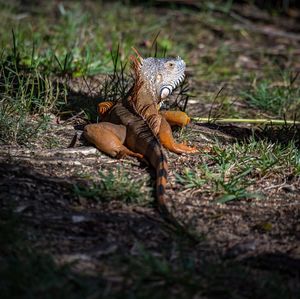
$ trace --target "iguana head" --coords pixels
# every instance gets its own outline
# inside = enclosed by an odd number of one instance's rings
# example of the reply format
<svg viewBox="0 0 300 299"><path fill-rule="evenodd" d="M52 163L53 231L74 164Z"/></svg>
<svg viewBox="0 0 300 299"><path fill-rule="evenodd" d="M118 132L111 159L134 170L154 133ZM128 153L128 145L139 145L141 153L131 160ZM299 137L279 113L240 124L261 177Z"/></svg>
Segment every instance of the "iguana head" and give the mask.
<svg viewBox="0 0 300 299"><path fill-rule="evenodd" d="M161 117L158 112L161 102L171 94L172 92L184 79L185 63L181 58L155 58L151 57L147 58L142 58L138 52L133 48L137 55L137 57L131 55L132 67L134 72L135 80L134 86L131 94L128 99L128 103L133 106L136 112L145 119L148 124L155 134L157 135L160 128L161 121Z"/></svg>
<svg viewBox="0 0 300 299"><path fill-rule="evenodd" d="M150 57L141 60L140 71L139 69L141 79L144 83L144 85L151 93L156 102L159 103L169 96L176 87L183 81L185 74L185 63L180 57L174 58L156 58Z"/></svg>
<svg viewBox="0 0 300 299"><path fill-rule="evenodd" d="M151 102L159 103L169 96L172 92L183 80L185 76L185 63L180 57L174 58L156 58L152 57L146 58L142 58L141 56L135 48L133 49L138 57L131 56L132 66L135 74L136 84L135 94L141 89L143 89L143 93L151 97Z"/></svg>

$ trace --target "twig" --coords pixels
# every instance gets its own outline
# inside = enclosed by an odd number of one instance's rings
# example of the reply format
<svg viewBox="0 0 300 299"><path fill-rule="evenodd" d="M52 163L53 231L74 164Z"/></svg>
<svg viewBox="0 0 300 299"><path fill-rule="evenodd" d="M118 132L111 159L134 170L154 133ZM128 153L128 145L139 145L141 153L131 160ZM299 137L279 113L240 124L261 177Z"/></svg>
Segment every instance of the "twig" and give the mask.
<svg viewBox="0 0 300 299"><path fill-rule="evenodd" d="M223 90L225 89L226 83L225 84L224 83L214 97L212 103L211 107L209 111L208 119L212 119L211 118L213 111L213 107L217 99Z"/></svg>
<svg viewBox="0 0 300 299"><path fill-rule="evenodd" d="M69 122L72 121L85 113L84 112L82 109L80 112L69 118L62 123L62 125L64 125Z"/></svg>
<svg viewBox="0 0 300 299"><path fill-rule="evenodd" d="M214 119L207 117L202 118L200 117L192 117L191 119L194 121L206 123L243 123L248 124L246 123L253 124L261 124L280 125L296 125L300 124L300 121L288 120L267 119L244 119L230 118L226 118Z"/></svg>

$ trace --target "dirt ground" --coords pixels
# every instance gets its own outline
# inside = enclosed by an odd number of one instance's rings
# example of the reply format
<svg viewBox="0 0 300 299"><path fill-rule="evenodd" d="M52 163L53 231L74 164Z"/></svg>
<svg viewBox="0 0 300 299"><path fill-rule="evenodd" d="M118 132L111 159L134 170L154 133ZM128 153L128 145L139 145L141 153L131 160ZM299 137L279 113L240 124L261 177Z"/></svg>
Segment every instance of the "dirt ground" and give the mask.
<svg viewBox="0 0 300 299"><path fill-rule="evenodd" d="M191 242L184 233L172 230L164 221L154 206L134 204L129 205L116 200L104 203L92 201L74 194L74 185L87 182L77 174L88 173L91 177L99 171L119 167L131 174L132 180L143 178L148 182L146 188L152 189L153 179L149 182L149 169L132 158L119 161L108 157L85 144L78 144L78 147L67 149L67 145L74 132L73 125L57 126L57 133L61 138L61 149L51 150L34 150L10 148L1 148L1 210L12 208L22 224L22 230L30 241L35 251L51 254L59 265L73 263L74 272L91 274L100 273L116 288L123 281L126 264L122 263L116 264L116 256L140 256L140 247L155 256L175 260L183 252L199 263L206 261L219 264L235 263L233 269L238 266L255 280L257 274L263 280L273 280L272 273L278 273L281 283L288 284L291 291L286 298L296 298L299 290L300 252L300 228L299 179L292 184L278 188L266 183L266 188L270 194L269 200L247 201L237 201L227 204L216 204L200 192L193 193L182 190L175 181L174 170L199 163L200 156L179 156L168 153L170 173L167 191L168 206L175 217L183 222L196 237ZM213 126L193 124L187 129L201 132L202 138L194 139L193 144L203 144L203 137L206 141L212 136L218 136L228 142L232 142L232 133L236 127L230 126L230 135ZM237 289L241 288L239 279L231 278L226 269L221 278L221 286L225 278ZM214 296L213 287L209 286L208 296ZM258 288L254 282L254 289Z"/></svg>

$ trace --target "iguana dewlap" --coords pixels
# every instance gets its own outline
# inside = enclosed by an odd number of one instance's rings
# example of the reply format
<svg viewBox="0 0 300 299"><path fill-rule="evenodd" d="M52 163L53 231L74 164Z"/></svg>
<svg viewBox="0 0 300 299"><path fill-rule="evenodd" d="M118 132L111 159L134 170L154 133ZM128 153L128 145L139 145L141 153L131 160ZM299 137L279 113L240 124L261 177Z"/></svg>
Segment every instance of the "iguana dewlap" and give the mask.
<svg viewBox="0 0 300 299"><path fill-rule="evenodd" d="M84 135L87 140L93 144L101 151L113 157L120 158L128 155L146 159L152 167L156 169L156 190L157 198L161 208L166 209L164 198L165 188L167 181L167 160L162 148L162 146L178 154L185 153L196 153L197 149L184 144L176 143L172 135L171 125L185 126L189 121L189 117L183 112L179 111L167 111L163 113L159 113L158 106L178 85L184 78L185 64L183 60L179 58L148 58L144 59L139 56L138 58L132 58L135 77L135 81L134 85L129 92L127 97L113 104L110 102L104 102L99 105L99 111L103 117L100 123L87 125L84 130Z"/></svg>

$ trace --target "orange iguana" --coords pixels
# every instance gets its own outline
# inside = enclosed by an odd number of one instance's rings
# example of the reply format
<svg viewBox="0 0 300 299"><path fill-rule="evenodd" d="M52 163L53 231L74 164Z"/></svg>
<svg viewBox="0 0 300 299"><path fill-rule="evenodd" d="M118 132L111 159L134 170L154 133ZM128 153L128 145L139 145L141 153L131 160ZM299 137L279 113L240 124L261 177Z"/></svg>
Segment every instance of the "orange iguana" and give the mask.
<svg viewBox="0 0 300 299"><path fill-rule="evenodd" d="M141 58L138 54L138 57L132 57L132 66L135 77L135 83L128 93L126 97L116 102L104 102L99 104L98 108L103 120L99 123L86 125L84 129L84 135L87 140L94 145L101 151L113 157L120 158L128 155L147 160L152 167L156 169L156 193L160 210L169 214L165 204L164 194L167 181L167 160L163 151L162 146L176 153L196 153L197 149L184 144L175 142L172 135L171 125L185 126L190 119L184 112L178 111L168 111L161 113L158 110L159 104L172 93L172 92L184 78L185 64L181 58Z"/></svg>

